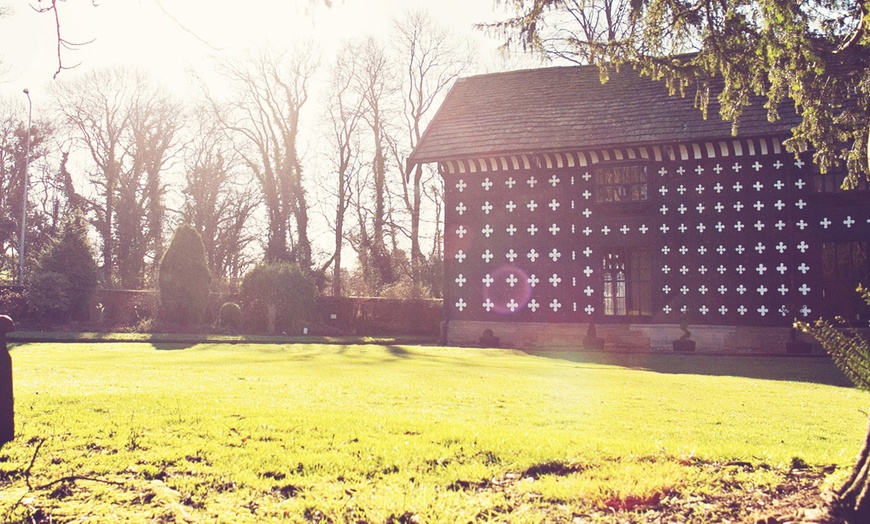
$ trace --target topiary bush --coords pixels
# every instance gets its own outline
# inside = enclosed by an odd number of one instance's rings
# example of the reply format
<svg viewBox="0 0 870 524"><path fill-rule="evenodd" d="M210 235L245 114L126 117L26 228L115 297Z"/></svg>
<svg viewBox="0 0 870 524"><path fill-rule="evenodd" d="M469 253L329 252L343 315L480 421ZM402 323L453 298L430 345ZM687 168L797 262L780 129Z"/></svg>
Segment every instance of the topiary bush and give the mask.
<svg viewBox="0 0 870 524"><path fill-rule="evenodd" d="M242 322L242 311L240 305L234 302L226 302L220 307L218 319L218 326L235 330L240 329Z"/></svg>
<svg viewBox="0 0 870 524"><path fill-rule="evenodd" d="M41 270L33 275L25 291L25 300L30 312L41 319L47 321L59 322L64 320L70 308L70 299L68 291L71 287L69 281L66 276L60 273Z"/></svg>
<svg viewBox="0 0 870 524"><path fill-rule="evenodd" d="M171 242L160 262L158 284L160 300L159 319L163 322L185 326L202 322L208 302L211 278L207 263L206 252L199 231L188 225L181 225L176 229Z"/></svg>
<svg viewBox="0 0 870 524"><path fill-rule="evenodd" d="M51 315L58 320L88 320L90 312L91 301L98 284L98 269L87 234L87 228L84 218L77 213L70 221L65 224L60 238L48 246L40 255L37 268L31 283L31 287L39 281L40 286L53 279L59 284L63 282L53 277L39 277L46 272L65 276L65 287L55 290L67 297L64 305L39 304L34 311L51 311ZM34 298L42 291L35 291L29 294L34 296L33 300L42 300Z"/></svg>
<svg viewBox="0 0 870 524"><path fill-rule="evenodd" d="M254 268L246 274L242 282L240 296L244 312L245 325L251 331L273 333L299 333L305 322L311 320L318 291L313 276L296 265L288 264L265 264Z"/></svg>

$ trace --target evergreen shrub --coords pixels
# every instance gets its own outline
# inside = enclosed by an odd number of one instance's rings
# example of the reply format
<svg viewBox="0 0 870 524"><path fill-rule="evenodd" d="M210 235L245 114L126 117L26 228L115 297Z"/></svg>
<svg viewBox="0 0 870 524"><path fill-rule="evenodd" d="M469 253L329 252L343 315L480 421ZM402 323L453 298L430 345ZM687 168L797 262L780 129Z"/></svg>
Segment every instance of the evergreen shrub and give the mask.
<svg viewBox="0 0 870 524"><path fill-rule="evenodd" d="M211 278L207 263L206 253L202 239L198 231L189 225L181 225L176 229L171 242L160 262L158 284L160 299L159 320L170 324L191 325L202 322L208 303Z"/></svg>
<svg viewBox="0 0 870 524"><path fill-rule="evenodd" d="M69 290L71 286L66 276L61 273L41 270L34 273L25 292L25 298L29 311L38 318L48 321L64 321L70 308L70 301Z"/></svg>
<svg viewBox="0 0 870 524"><path fill-rule="evenodd" d="M222 304L219 311L218 321L218 325L225 328L236 329L240 328L242 323L242 311L240 305L234 302L227 302Z"/></svg>
<svg viewBox="0 0 870 524"><path fill-rule="evenodd" d="M254 268L246 274L242 282L240 294L246 326L252 331L274 333L299 333L305 322L310 320L314 311L317 292L315 281L312 275L296 265L288 264L264 264Z"/></svg>

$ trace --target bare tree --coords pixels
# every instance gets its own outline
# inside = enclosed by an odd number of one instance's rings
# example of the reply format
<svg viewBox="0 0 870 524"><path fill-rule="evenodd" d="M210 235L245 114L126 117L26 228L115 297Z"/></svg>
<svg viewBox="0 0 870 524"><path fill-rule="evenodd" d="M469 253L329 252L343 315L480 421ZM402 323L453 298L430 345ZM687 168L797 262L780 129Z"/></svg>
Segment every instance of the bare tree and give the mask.
<svg viewBox="0 0 870 524"><path fill-rule="evenodd" d="M403 160L418 143L427 122L438 103L458 77L469 69L473 60L469 45L464 44L444 28L439 26L424 11L410 11L402 18L394 22L396 33L395 45L400 57L400 66L403 71L403 117L407 134L406 149L400 146L393 149L397 165L402 166ZM403 200L410 219L410 260L413 296L420 296L420 269L425 258L421 248L421 219L423 198L427 188L433 187L432 181L438 174L418 164L413 171L402 177Z"/></svg>
<svg viewBox="0 0 870 524"><path fill-rule="evenodd" d="M150 81L142 72L123 69L110 69L90 72L72 81L57 84L54 89L56 105L76 145L80 147L89 161L88 176L96 194L87 199L86 209L101 239L103 277L106 284L116 282L126 288L140 288L145 282L148 262L154 263L162 249L164 218L163 194L165 190L161 178L169 162L177 152L178 144L175 137L181 126L180 109L164 91Z"/></svg>
<svg viewBox="0 0 870 524"><path fill-rule="evenodd" d="M199 107L193 114L193 137L186 150L184 161L185 173L182 214L183 220L192 225L201 233L212 275L233 278L240 278L251 261L245 258L248 246L255 240L248 227L249 219L261 202L255 190L246 182L239 157L211 111Z"/></svg>
<svg viewBox="0 0 870 524"><path fill-rule="evenodd" d="M361 168L359 160L360 148L359 126L362 118L363 98L353 90L357 65L354 46L347 44L339 51L333 69L330 87L331 94L327 104L327 109L329 124L329 135L334 173L335 193L334 238L334 254L324 267L333 264L332 296L342 296L342 250L344 246L345 229L344 222L352 200L353 182L358 176Z"/></svg>
<svg viewBox="0 0 870 524"><path fill-rule="evenodd" d="M317 67L311 46L298 48L290 54L262 53L242 63L224 63L223 74L235 90L227 112L211 93L207 95L223 125L231 135L238 153L259 182L269 221L266 261L294 261L309 270L312 262L310 242L308 236L308 206L297 144L301 111L308 99L309 82Z"/></svg>

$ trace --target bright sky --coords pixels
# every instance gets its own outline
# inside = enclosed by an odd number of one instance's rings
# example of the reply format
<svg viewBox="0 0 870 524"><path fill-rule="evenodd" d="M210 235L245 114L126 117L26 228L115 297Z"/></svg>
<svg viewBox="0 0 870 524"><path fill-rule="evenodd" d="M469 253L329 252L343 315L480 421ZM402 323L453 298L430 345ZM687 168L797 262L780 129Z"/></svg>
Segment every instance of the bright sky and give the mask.
<svg viewBox="0 0 870 524"><path fill-rule="evenodd" d="M217 55L270 45L281 48L299 39L312 38L321 43L326 63L331 45L346 38L383 33L389 29L390 19L411 8L422 8L430 12L435 20L452 29L459 36L479 39L484 49L494 49L497 42L472 29L472 24L504 18L504 11L494 5L494 0L333 0L331 9L321 0L118 0L99 2L99 7L93 7L90 0L69 0L59 3L63 36L74 42L95 41L75 52L64 51L64 65L70 66L80 62L79 70L102 67L115 64L142 65L164 83L177 84L187 82L185 72ZM29 88L36 108L57 67L54 18L51 14L37 14L28 5L39 5L39 0L5 0L13 12L0 20L0 57L6 69L0 76L0 92L8 96L20 96L23 88ZM76 75L74 70L61 72L61 77Z"/></svg>

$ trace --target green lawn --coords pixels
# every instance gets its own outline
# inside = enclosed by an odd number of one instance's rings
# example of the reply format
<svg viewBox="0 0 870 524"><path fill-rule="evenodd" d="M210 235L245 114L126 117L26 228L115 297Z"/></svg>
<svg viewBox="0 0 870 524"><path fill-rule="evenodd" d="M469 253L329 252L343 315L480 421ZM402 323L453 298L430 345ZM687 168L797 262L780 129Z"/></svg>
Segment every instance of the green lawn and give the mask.
<svg viewBox="0 0 870 524"><path fill-rule="evenodd" d="M838 465L835 481L853 461L866 426L867 394L850 388L831 363L823 359L557 353L531 355L507 350L396 346L97 343L33 343L13 348L18 438L0 449L0 521L29 522L32 516L60 521L192 521L215 522L307 521L430 522L508 521L513 522L569 521L615 501L652 500L661 493L702 494L716 490L774 487L792 464ZM754 468L728 468L728 461L750 462Z"/></svg>

